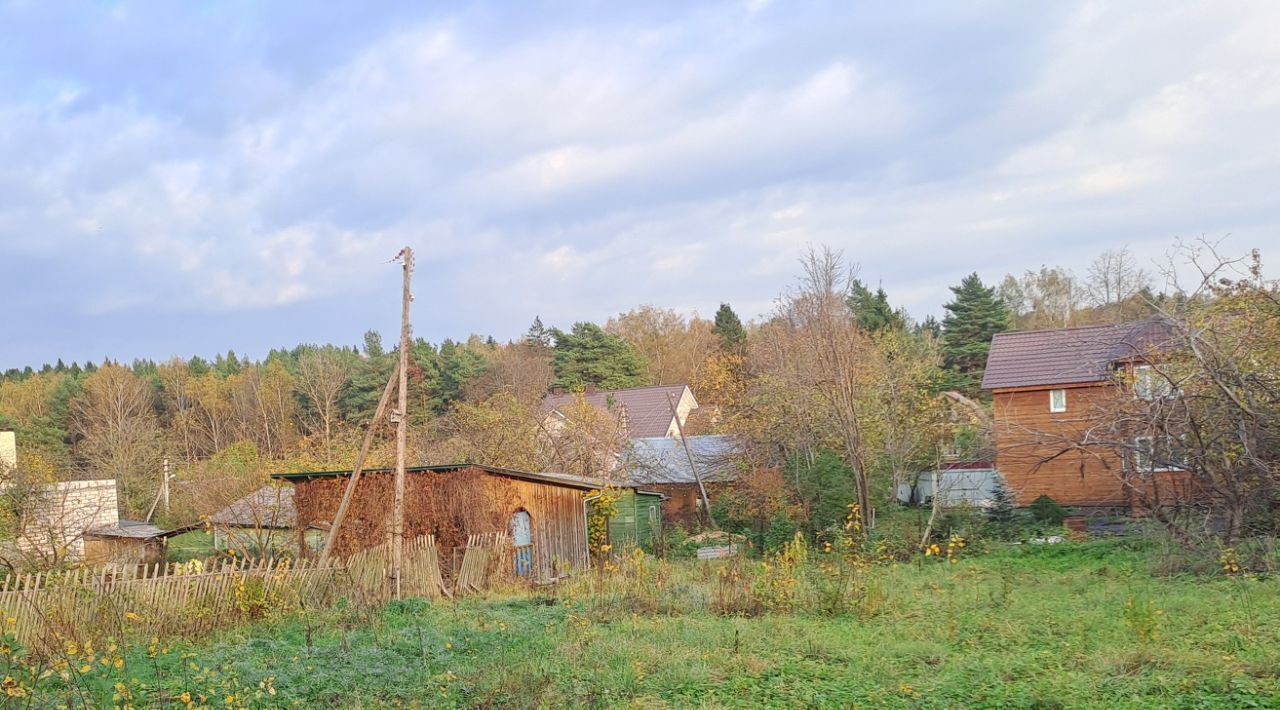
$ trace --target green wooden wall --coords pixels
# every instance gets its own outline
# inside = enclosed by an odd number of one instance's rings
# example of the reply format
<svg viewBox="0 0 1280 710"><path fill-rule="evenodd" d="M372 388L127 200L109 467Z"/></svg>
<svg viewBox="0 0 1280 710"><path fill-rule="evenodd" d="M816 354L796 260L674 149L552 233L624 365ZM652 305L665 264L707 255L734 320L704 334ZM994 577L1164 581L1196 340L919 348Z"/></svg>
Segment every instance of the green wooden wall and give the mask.
<svg viewBox="0 0 1280 710"><path fill-rule="evenodd" d="M609 529L610 543L616 546L633 545L651 545L661 530L661 495L639 492L632 489L625 489L619 492L619 498L616 505L617 513L609 519Z"/></svg>

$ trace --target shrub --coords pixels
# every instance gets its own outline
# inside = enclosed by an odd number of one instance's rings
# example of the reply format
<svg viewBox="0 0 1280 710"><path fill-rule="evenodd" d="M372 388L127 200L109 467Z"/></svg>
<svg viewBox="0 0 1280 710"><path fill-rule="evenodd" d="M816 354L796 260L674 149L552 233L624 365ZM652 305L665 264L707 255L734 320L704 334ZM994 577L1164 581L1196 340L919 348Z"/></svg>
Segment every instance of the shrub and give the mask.
<svg viewBox="0 0 1280 710"><path fill-rule="evenodd" d="M1030 504L1031 515L1039 522L1048 525L1061 525L1070 512L1059 504L1054 499L1046 494L1042 494Z"/></svg>
<svg viewBox="0 0 1280 710"><path fill-rule="evenodd" d="M998 525L1007 525L1013 521L1015 510L1015 498L1002 479L997 478L992 495L992 505L987 509L988 520Z"/></svg>

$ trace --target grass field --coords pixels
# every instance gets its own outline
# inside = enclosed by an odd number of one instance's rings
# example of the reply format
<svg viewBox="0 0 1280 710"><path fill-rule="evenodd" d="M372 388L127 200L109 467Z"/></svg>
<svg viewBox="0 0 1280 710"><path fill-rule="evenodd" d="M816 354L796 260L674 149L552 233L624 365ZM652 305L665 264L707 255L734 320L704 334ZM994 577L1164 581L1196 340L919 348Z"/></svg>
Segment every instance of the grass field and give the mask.
<svg viewBox="0 0 1280 710"><path fill-rule="evenodd" d="M239 628L198 644L128 651L121 676L138 706L161 705L185 692L212 705L301 706L662 706L1137 707L1280 707L1280 580L1251 577L1157 578L1148 573L1150 552L1142 541L1104 540L1046 546L1000 546L953 564L923 558L917 563L876 565L861 573L860 601L846 613L828 616L811 607L751 617L722 616L712 611L720 563L678 562L666 567L649 560L643 589L592 576L550 591L434 603L414 599L374 611L338 609L291 616Z"/></svg>

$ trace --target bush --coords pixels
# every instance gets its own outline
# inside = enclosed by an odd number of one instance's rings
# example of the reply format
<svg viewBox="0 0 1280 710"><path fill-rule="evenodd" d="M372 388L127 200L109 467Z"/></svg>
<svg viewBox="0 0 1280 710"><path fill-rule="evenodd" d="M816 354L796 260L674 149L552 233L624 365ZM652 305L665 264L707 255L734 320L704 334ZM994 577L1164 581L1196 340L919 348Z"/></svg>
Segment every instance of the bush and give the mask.
<svg viewBox="0 0 1280 710"><path fill-rule="evenodd" d="M1032 502L1030 509L1033 516L1038 522L1048 525L1061 525L1070 512L1045 493Z"/></svg>
<svg viewBox="0 0 1280 710"><path fill-rule="evenodd" d="M769 527L762 537L761 541L764 552L775 552L781 550L792 541L796 534L801 528L800 524L783 513L779 512L772 519Z"/></svg>
<svg viewBox="0 0 1280 710"><path fill-rule="evenodd" d="M1005 525L1013 522L1015 511L1015 502L1013 494L1004 483L1002 479L997 478L992 495L992 506L987 510L988 519L993 523L1000 525Z"/></svg>

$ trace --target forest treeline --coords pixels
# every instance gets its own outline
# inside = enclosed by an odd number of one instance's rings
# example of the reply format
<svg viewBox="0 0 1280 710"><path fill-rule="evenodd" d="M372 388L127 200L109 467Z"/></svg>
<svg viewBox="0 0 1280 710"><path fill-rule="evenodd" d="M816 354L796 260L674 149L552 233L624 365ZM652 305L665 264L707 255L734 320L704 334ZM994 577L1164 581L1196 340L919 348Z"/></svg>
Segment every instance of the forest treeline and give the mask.
<svg viewBox="0 0 1280 710"><path fill-rule="evenodd" d="M1010 329L1056 327L1139 318L1168 301L1127 250L1105 252L1080 276L1059 267L1040 267L987 285L975 272L954 287L943 318L913 319L883 288L862 282L838 253L818 249L802 258L802 274L768 317L745 324L727 303L710 319L642 305L599 324L580 321L564 331L535 320L523 338L503 343L481 336L435 343L413 340L409 388L414 455L418 461L474 461L518 467L598 474L603 448L616 444L616 424L583 415L579 441L566 436L550 447L540 433L539 402L552 386L575 390L590 384L606 389L688 382L712 416L696 420L698 430L741 434L766 472L751 504L758 510L788 510L790 515L829 517L851 497L865 501L936 459L939 439L955 439L954 414L938 404L938 392L955 390L979 400L981 374L992 334ZM269 471L349 467L397 357L372 330L359 347L309 344L271 351L261 360L227 354L162 361L55 363L6 371L0 378L0 428L17 430L23 472L40 479L115 478L125 514L137 516L150 509L166 458L179 476L173 517L188 519L258 485ZM373 461L384 464L391 455L384 435Z"/></svg>

